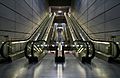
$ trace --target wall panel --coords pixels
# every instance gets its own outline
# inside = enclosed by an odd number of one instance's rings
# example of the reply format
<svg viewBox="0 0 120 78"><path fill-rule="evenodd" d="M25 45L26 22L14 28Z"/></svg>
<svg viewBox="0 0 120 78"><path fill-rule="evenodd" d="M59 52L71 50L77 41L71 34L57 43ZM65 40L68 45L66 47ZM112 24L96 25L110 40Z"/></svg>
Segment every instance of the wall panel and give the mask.
<svg viewBox="0 0 120 78"><path fill-rule="evenodd" d="M77 19L80 24L92 38L94 35L94 39L110 40L111 40L111 36L116 36L116 39L119 35L120 37L120 0L75 0L75 2L72 7L76 9L71 9L73 10L72 13L76 19ZM81 2L79 6L75 4L78 2ZM116 40L118 40L117 38Z"/></svg>
<svg viewBox="0 0 120 78"><path fill-rule="evenodd" d="M3 40L4 42L7 35L9 40L20 39L27 39L35 30L39 25L41 22L45 17L48 11L47 12L46 6L47 8L46 0L0 0L0 40L1 38L0 42L0 44Z"/></svg>

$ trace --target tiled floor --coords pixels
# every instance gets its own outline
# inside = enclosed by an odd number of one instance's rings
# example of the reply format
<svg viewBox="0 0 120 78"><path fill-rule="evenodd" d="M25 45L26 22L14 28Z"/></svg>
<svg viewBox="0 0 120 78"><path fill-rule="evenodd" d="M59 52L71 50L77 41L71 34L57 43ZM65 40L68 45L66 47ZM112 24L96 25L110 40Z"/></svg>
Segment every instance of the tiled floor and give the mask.
<svg viewBox="0 0 120 78"><path fill-rule="evenodd" d="M66 54L66 61L64 65L60 64L56 65L54 62L54 54L50 54L46 55L42 61L36 64L28 64L27 60L24 58L18 60L13 62L14 63L6 64L0 64L0 78L120 78L120 64L111 64L104 61L96 58L93 60L91 65L89 64L83 64L77 60L76 59L72 54Z"/></svg>

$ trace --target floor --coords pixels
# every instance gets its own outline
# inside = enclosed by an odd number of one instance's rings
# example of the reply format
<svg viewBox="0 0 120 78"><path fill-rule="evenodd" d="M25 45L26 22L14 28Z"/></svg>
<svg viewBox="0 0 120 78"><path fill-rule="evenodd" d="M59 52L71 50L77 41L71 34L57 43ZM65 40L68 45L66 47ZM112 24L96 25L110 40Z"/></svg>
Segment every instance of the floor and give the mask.
<svg viewBox="0 0 120 78"><path fill-rule="evenodd" d="M43 60L38 63L34 64L28 64L27 60L24 58L22 58L11 63L7 64L0 64L0 78L120 78L120 64L111 64L97 58L96 58L93 60L91 65L89 64L83 64L79 61L71 54L67 54L65 55L66 57L66 61L64 65L60 64L56 65L54 61L54 54L50 53L46 55L43 59Z"/></svg>

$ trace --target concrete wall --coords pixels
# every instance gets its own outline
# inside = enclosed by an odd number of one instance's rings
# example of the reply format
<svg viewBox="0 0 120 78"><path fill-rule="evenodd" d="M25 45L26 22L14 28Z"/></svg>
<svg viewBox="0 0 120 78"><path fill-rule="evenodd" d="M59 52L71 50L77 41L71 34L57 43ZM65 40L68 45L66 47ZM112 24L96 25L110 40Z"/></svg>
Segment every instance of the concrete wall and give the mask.
<svg viewBox="0 0 120 78"><path fill-rule="evenodd" d="M39 25L44 18L47 14L46 8L47 6L45 0L0 0L0 42L3 41L10 39L9 40L21 39L25 39L29 37Z"/></svg>
<svg viewBox="0 0 120 78"><path fill-rule="evenodd" d="M73 8L72 6L72 13L78 21L80 24L91 37L95 39L108 40L114 40L110 37L113 36L118 36L114 39L117 41L120 41L120 0L75 0L74 4L72 4Z"/></svg>

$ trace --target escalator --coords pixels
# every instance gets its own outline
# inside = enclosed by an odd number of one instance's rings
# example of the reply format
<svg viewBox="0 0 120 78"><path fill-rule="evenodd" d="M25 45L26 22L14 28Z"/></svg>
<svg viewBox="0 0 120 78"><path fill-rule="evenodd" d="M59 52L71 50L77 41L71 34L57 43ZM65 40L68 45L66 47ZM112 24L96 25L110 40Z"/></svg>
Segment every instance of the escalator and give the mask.
<svg viewBox="0 0 120 78"><path fill-rule="evenodd" d="M48 21L49 23L52 17L53 19L53 15L51 14L52 15L47 15L40 25L39 26L29 38L24 40L17 40L7 41L3 43L0 49L1 58L0 62L2 63L3 62L12 62L14 60L18 59L22 57L24 57L24 49L27 42L31 40L37 40L39 36L40 38L40 35L42 39L43 35L45 33L45 31L47 28L47 26L50 26L46 24L48 23L49 25ZM45 30L44 27L45 25L46 27L46 28ZM42 32L43 32L44 32L43 34Z"/></svg>
<svg viewBox="0 0 120 78"><path fill-rule="evenodd" d="M12 62L13 63L5 64L0 64L1 68L0 69L0 76L4 78L85 78L89 77L94 78L112 78L120 74L118 73L114 74L114 71L120 72L120 70L119 65L115 65L117 66L104 62L104 61L97 58L93 59L95 55L94 53L96 49L96 47L94 47L95 43L91 41L86 40L85 42L83 38L82 39L79 29L76 27L72 27L77 24L74 23L73 25L73 20L70 18L66 17L67 23L64 30L64 27L62 30L58 28L59 29L55 29L55 26L54 28L53 23L54 17L49 18L44 25L42 25L39 35L40 36L35 37L34 40L30 40L24 43L25 50L24 48L25 57L19 59ZM61 59L59 58L59 61L55 61L55 57L57 56L59 57L60 56L62 55L65 57L63 62L63 59L61 64ZM56 51L56 53L52 53L48 51ZM16 43L17 45L21 43ZM28 60L25 59L27 58ZM90 62L93 61L92 63Z"/></svg>
<svg viewBox="0 0 120 78"><path fill-rule="evenodd" d="M71 22L74 26L76 29L74 30L77 30L80 34L82 38L82 39L87 40L88 40L94 43L95 47L95 50L96 54L95 55L100 58L104 60L109 62L113 62L117 61L118 58L120 54L119 44L118 46L117 42L110 41L96 40L92 39L84 30L72 15L73 14L68 14L67 17L70 21L68 22Z"/></svg>
<svg viewBox="0 0 120 78"><path fill-rule="evenodd" d="M64 52L65 50L67 51L71 51L75 52L73 53L75 56L76 57L84 63L84 62L91 63L91 61L94 57L96 55L96 56L101 58L109 62L113 61L115 59L119 56L119 50L118 46L115 42L109 41L93 40L92 40L83 33L80 32L84 30L79 29L81 28L77 26L79 25L75 23L78 23L74 21L76 20L73 20L73 17L69 17L68 15L65 15L67 22L67 24L65 28L69 28L68 29L67 31L63 31L63 36L61 37L62 36L58 34L56 37L56 33L58 33L56 29L57 28L53 26L53 28L52 26L50 30L51 34L50 32L48 36L49 41L48 39L49 42L45 42L44 47L45 48L48 50L52 50L58 52L57 50L58 46L58 43L63 43L61 44L64 48ZM116 52L115 54L111 54L105 53L103 52L106 52L106 47L109 48L113 47L112 46L115 48L110 51L114 51ZM50 35L52 36L50 39ZM96 54L95 53L96 51Z"/></svg>
<svg viewBox="0 0 120 78"><path fill-rule="evenodd" d="M25 55L29 62L30 63L34 62L38 62L39 56L36 55L39 53L40 53L39 55L41 56L46 55L47 51L55 51L55 61L56 63L63 62L63 63L65 62L65 58L64 53L66 51L76 51L73 54L80 60L84 63L84 62L91 63L91 61L94 57L94 46L92 42L88 41L83 41L81 37L78 32L74 28L72 24L72 26L67 23L66 25L63 25L63 23L59 23L56 25L55 25L51 23L51 28L50 26L49 31L47 35L48 35L48 38L45 40L46 35L45 34L43 35L41 34L38 38L38 40L32 41L27 42L27 44L25 48ZM43 31L40 32L46 33L44 32L47 31L48 26L45 26ZM83 50L83 51L81 50L82 48ZM72 33L70 32L73 31ZM45 51L46 49L46 53ZM42 54L44 55L41 55Z"/></svg>
<svg viewBox="0 0 120 78"><path fill-rule="evenodd" d="M35 34L30 38L26 40L10 41L8 41L4 43L3 44L0 50L1 50L1 55L4 59L3 61L11 62L16 59L18 59L24 56L24 53L30 63L33 62L38 62L39 58L38 59L39 55L42 56L46 55L47 52L44 51L52 50L57 51L56 48L57 48L59 43L61 44L61 45L64 49L62 50L62 54L64 54L64 51L73 51L77 52L77 56L76 53L73 53L73 54L78 57L81 56L80 58L82 62L88 61L86 60L91 59L88 62L90 63L92 59L94 56L94 45L89 41L83 41L77 29L72 26L74 26L72 22L72 20L68 20L71 21L69 23L67 22L66 26L62 27L62 32L59 32L59 29L53 26L53 21L55 16L54 14L52 15L51 13L51 17L49 17L47 16L45 20L43 22L38 29L40 30L36 30ZM84 51L80 52L81 50L79 49L84 49ZM81 46L82 44L82 48Z"/></svg>
<svg viewBox="0 0 120 78"><path fill-rule="evenodd" d="M48 45L49 41L48 43L49 38L49 34L50 36L52 32L51 29L52 29L52 25L54 18L54 14L50 19L49 21L48 19L48 21L41 31L41 33L38 38L39 39L35 40L28 41L25 47L24 54L25 52L25 57L27 58L29 63L35 63L42 59L47 53L48 49Z"/></svg>

